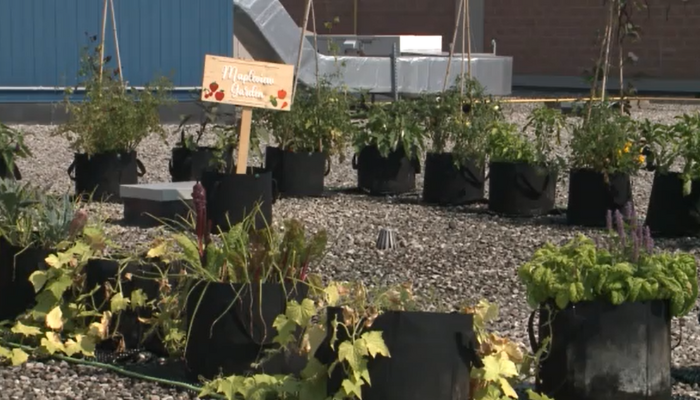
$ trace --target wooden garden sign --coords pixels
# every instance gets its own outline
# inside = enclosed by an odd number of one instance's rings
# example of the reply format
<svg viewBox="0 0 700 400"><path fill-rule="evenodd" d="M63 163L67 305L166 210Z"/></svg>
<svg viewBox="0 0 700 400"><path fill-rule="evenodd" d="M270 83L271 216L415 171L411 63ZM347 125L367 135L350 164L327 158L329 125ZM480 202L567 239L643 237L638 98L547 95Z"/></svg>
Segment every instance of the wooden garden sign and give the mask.
<svg viewBox="0 0 700 400"><path fill-rule="evenodd" d="M201 100L211 102L241 106L242 110L236 174L245 174L247 166L253 108L262 108L289 111L291 107L291 98L294 76L294 66L290 65L246 60L210 55L205 55Z"/></svg>

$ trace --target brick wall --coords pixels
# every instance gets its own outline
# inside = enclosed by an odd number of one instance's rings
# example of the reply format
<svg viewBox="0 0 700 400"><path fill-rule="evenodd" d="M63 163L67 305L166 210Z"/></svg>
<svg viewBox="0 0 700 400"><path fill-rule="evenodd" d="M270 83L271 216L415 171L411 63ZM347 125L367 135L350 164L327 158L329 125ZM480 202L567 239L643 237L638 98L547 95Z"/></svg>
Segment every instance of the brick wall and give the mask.
<svg viewBox="0 0 700 400"><path fill-rule="evenodd" d="M597 30L603 31L607 8L600 0L526 0L490 0L485 2L484 40L497 39L499 53L514 56L514 74L553 75L580 75L583 69L592 66L598 55L599 46L595 44ZM639 75L651 78L666 79L700 79L700 4L693 2L682 6L679 0L670 0L671 6L666 19L665 0L649 0L650 10L636 12L633 17L643 30L640 42L628 46L625 52L631 51L640 58L637 65L631 68L625 76Z"/></svg>
<svg viewBox="0 0 700 400"><path fill-rule="evenodd" d="M484 48L489 49L492 37L497 40L499 54L514 56L514 74L580 76L584 69L591 67L598 55L599 46L595 43L597 31L604 28L606 9L601 0L486 0L484 4ZM628 70L626 76L640 76L663 79L700 79L700 2L692 1L685 5L679 0L648 0L650 10L635 12L635 20L643 29L641 42L629 46L625 51L631 51L639 57L639 62ZM455 0L358 0L358 34L411 34L442 35L444 51L448 49L453 30L455 7ZM353 0L314 0L319 33L324 33L323 23L339 16L340 22L331 33L353 33ZM304 0L281 0L294 19L300 24L303 16ZM666 2L673 4L666 18Z"/></svg>

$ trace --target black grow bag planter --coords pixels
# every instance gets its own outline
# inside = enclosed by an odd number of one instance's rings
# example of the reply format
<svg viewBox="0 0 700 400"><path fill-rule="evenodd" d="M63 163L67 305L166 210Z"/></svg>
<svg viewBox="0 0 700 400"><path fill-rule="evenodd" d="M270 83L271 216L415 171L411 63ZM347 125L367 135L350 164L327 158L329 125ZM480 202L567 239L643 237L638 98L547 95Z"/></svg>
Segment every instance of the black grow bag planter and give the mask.
<svg viewBox="0 0 700 400"><path fill-rule="evenodd" d="M569 172L569 187L567 213L567 223L573 225L596 227L604 227L606 223L606 216L608 211L622 210L627 204L633 200L630 176L626 174L616 173L608 175L608 182L605 181L604 174L590 169L576 169Z"/></svg>
<svg viewBox="0 0 700 400"><path fill-rule="evenodd" d="M557 178L557 172L544 167L525 163L499 162L490 162L489 167L489 198L488 207L490 211L507 216L533 216L544 215L550 212L555 206L555 194Z"/></svg>
<svg viewBox="0 0 700 400"><path fill-rule="evenodd" d="M161 299L160 292L161 279L165 273L170 284L173 288L178 283L173 277L167 276L169 266L156 260L145 261L130 261L125 263L116 259L93 258L88 261L86 267L86 290L90 292L97 287L100 288L92 294L92 302L98 312L110 311L110 300L107 296L107 283L113 291L117 291L120 283L122 294L125 298L131 298L132 293L139 289L143 292L149 301ZM139 318L150 318L152 314L149 308L134 310L130 308L121 312L118 317L113 316L110 326L111 333L118 332L122 338L126 349L133 349L142 348L159 355L168 355L165 347L157 332L149 332L151 326L140 322ZM101 343L101 348L115 350L118 343L109 340Z"/></svg>
<svg viewBox="0 0 700 400"><path fill-rule="evenodd" d="M137 153L133 151L120 154L116 152L90 155L75 153L74 160L68 169L68 175L75 183L76 195L83 196L93 195L93 200L99 201L120 200L120 185L137 184L138 178L146 173L144 165L137 158Z"/></svg>
<svg viewBox="0 0 700 400"><path fill-rule="evenodd" d="M559 400L665 400L671 398L671 381L670 377L671 353L670 311L668 301L656 301L623 303L617 306L602 301L584 302L569 305L563 310L556 309L550 321L550 312L544 307L539 310L539 342L535 343L531 319L530 330L531 345L535 348L547 337L551 337L549 351L543 355L536 383L537 391Z"/></svg>
<svg viewBox="0 0 700 400"><path fill-rule="evenodd" d="M7 167L6 163L0 160L0 179L10 179L21 180L22 178L21 173L16 163L13 166L12 171Z"/></svg>
<svg viewBox="0 0 700 400"><path fill-rule="evenodd" d="M684 197L683 192L683 182L680 173L672 172L663 174L656 173L654 177L645 224L655 236L664 237L699 236L700 232L700 180L691 181L691 193Z"/></svg>
<svg viewBox="0 0 700 400"><path fill-rule="evenodd" d="M255 211L258 205L259 209L255 216L255 229L264 229L272 223L272 173L260 168L248 167L246 174L225 173L206 171L202 175L201 182L206 192L208 218L212 225L212 233L217 234L221 231L227 231L233 226L243 221Z"/></svg>
<svg viewBox="0 0 700 400"><path fill-rule="evenodd" d="M0 236L0 321L7 320L13 320L21 314L35 305L35 291L33 285L29 282L29 278L33 272L48 269L44 259L52 252L46 249L33 247L24 248L12 245Z"/></svg>
<svg viewBox="0 0 700 400"><path fill-rule="evenodd" d="M409 159L406 154L403 148L401 147L389 153L388 157L382 157L376 146L365 146L359 153L354 155L352 163L353 168L357 170L358 176L358 188L368 192L372 195L396 195L413 191L415 188L415 175L420 172L420 163L417 158Z"/></svg>
<svg viewBox="0 0 700 400"><path fill-rule="evenodd" d="M390 353L390 357L378 356L368 362L368 369L372 384L362 386L362 399L367 400L470 400L470 370L473 365L478 363L475 349L478 347L473 329L473 315L458 313L408 312L387 311L378 316L368 331L381 331L383 339ZM328 395L334 394L340 387L343 377L341 368L336 368L330 378L328 384ZM336 356L326 340L321 346L316 354L321 362L332 361ZM330 338L333 329L331 324L334 319L343 320L341 308L328 308L328 334ZM335 349L347 338L347 334L339 326Z"/></svg>
<svg viewBox="0 0 700 400"><path fill-rule="evenodd" d="M280 194L291 197L307 197L322 196L324 189L324 179L330 171L330 159L326 153L320 152L297 152L285 150L274 147L267 147L265 154L265 169L271 172L274 181L273 190L273 197L277 198Z"/></svg>
<svg viewBox="0 0 700 400"><path fill-rule="evenodd" d="M267 361L259 368L254 369L251 364L266 356L265 351L279 347L272 342L277 333L273 326L274 321L278 315L285 313L288 299L300 302L306 297L309 288L303 284L294 285L273 283L251 284L235 284L212 282L198 282L188 294L185 311L188 334L185 358L189 371L193 377L202 376L210 380L222 372L224 376L254 373L279 374L297 374L305 367L306 357L298 357L288 353L280 352Z"/></svg>
<svg viewBox="0 0 700 400"><path fill-rule="evenodd" d="M423 196L423 201L430 204L447 205L460 205L482 200L484 196L485 173L483 168L479 168L471 161L463 162L460 166L455 165L453 153L433 153L429 152L426 156L424 177Z"/></svg>
<svg viewBox="0 0 700 400"><path fill-rule="evenodd" d="M195 150L183 147L174 147L171 151L171 158L169 166L169 170L172 182L191 181L195 181L199 179L204 171L213 170L212 163L216 155L217 149L213 147L198 146Z"/></svg>

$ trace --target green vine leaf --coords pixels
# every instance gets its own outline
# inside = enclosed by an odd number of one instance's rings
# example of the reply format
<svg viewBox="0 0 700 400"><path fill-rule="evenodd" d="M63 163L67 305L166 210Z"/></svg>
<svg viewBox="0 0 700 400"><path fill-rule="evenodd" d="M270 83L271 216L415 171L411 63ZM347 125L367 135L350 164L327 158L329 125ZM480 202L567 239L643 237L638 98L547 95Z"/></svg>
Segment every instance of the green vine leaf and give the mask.
<svg viewBox="0 0 700 400"><path fill-rule="evenodd" d="M304 299L301 304L293 300L288 303L286 313L287 318L294 322L300 326L306 326L314 315L316 314L316 309L314 304L312 300L308 299Z"/></svg>
<svg viewBox="0 0 700 400"><path fill-rule="evenodd" d="M274 321L273 326L278 332L273 341L281 345L282 346L286 346L294 341L294 333L297 327L296 323L284 315L278 315Z"/></svg>
<svg viewBox="0 0 700 400"><path fill-rule="evenodd" d="M363 356L367 354L366 352L367 350L363 343L359 340L354 344L350 341L343 342L339 345L338 352L338 360L347 362L349 366L352 370L358 370L360 366L360 361Z"/></svg>
<svg viewBox="0 0 700 400"><path fill-rule="evenodd" d="M111 297L110 304L110 308L113 313L117 313L125 310L129 307L130 300L123 297L123 294L120 292Z"/></svg>
<svg viewBox="0 0 700 400"><path fill-rule="evenodd" d="M376 358L377 354L386 357L390 357L389 351L382 337L382 333L379 331L370 331L362 334L361 338L364 342L366 350L372 358Z"/></svg>
<svg viewBox="0 0 700 400"><path fill-rule="evenodd" d="M48 354L52 355L58 352L65 352L65 348L59 336L54 332L46 332L45 337L41 339L40 345L48 352Z"/></svg>
<svg viewBox="0 0 700 400"><path fill-rule="evenodd" d="M24 351L20 349L16 348L12 350L10 358L11 363L13 366L17 366L25 363L28 361L29 355Z"/></svg>
<svg viewBox="0 0 700 400"><path fill-rule="evenodd" d="M24 325L21 321L17 321L15 325L12 327L11 332L13 333L20 334L24 336L34 336L41 335L41 331L38 327Z"/></svg>
<svg viewBox="0 0 700 400"><path fill-rule="evenodd" d="M35 293L39 293L46 283L48 278L46 271L39 270L34 272L30 275L29 280L32 283Z"/></svg>
<svg viewBox="0 0 700 400"><path fill-rule="evenodd" d="M356 396L360 400L362 399L362 393L361 389L362 385L361 381L357 380L345 379L342 382L342 387L347 395L352 395Z"/></svg>
<svg viewBox="0 0 700 400"><path fill-rule="evenodd" d="M148 301L148 298L142 289L136 289L131 293L130 302L132 309L135 309L139 307L145 307Z"/></svg>

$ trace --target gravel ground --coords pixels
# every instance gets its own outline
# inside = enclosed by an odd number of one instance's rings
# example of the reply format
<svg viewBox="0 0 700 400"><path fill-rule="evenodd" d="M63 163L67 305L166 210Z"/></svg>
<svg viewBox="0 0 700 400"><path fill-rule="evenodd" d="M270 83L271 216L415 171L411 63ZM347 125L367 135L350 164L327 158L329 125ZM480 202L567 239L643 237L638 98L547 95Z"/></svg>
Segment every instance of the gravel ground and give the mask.
<svg viewBox="0 0 700 400"><path fill-rule="evenodd" d="M516 270L540 246L548 241L558 243L573 237L576 232L593 232L562 226L564 216L553 216L534 219L505 219L484 213L485 206L438 208L419 204L419 193L393 198L372 198L361 195L338 192L316 199L283 199L274 205L274 217L277 222L294 216L311 226L326 228L333 239L328 256L319 272L332 279L361 279L368 283L384 284L412 281L417 292L423 296L429 308L445 310L460 304L484 298L501 305L501 317L495 326L501 333L526 345L526 322L530 312L525 300L524 289L517 279ZM138 382L89 368L54 364L31 363L24 367L0 369L0 399L85 399L89 398L156 399L188 398L186 394L148 383ZM72 190L72 183L65 174L73 156L65 140L49 136L51 126L20 126L28 135L27 141L35 156L30 160L19 161L25 180L41 184L51 183L51 190L59 192ZM674 338L678 338L682 328L682 342L673 352L674 366L685 368L700 367L700 336L696 308L689 316L673 323ZM138 148L139 156L148 171L142 182L161 182L170 180L167 167L174 136L170 136L168 146L155 138L148 139ZM669 122L679 113L696 111L699 107L688 105L642 103L642 108L633 111L635 117ZM107 229L123 246L132 248L147 242L158 234L158 229L140 229L111 224ZM330 187L353 188L356 184L356 175L347 159L343 164L335 161L325 184ZM634 200L640 215L645 213L652 182L652 173L642 172L634 178ZM401 247L383 253L373 248L378 232L381 227L396 229ZM681 247L695 253L700 252L700 241L693 239L658 240L658 246L671 249ZM516 105L506 109L514 123L523 124L532 105ZM97 204L90 209L117 220L121 218L121 205ZM561 176L557 189L557 207L567 207L567 176ZM676 383L673 392L700 398L700 386Z"/></svg>

